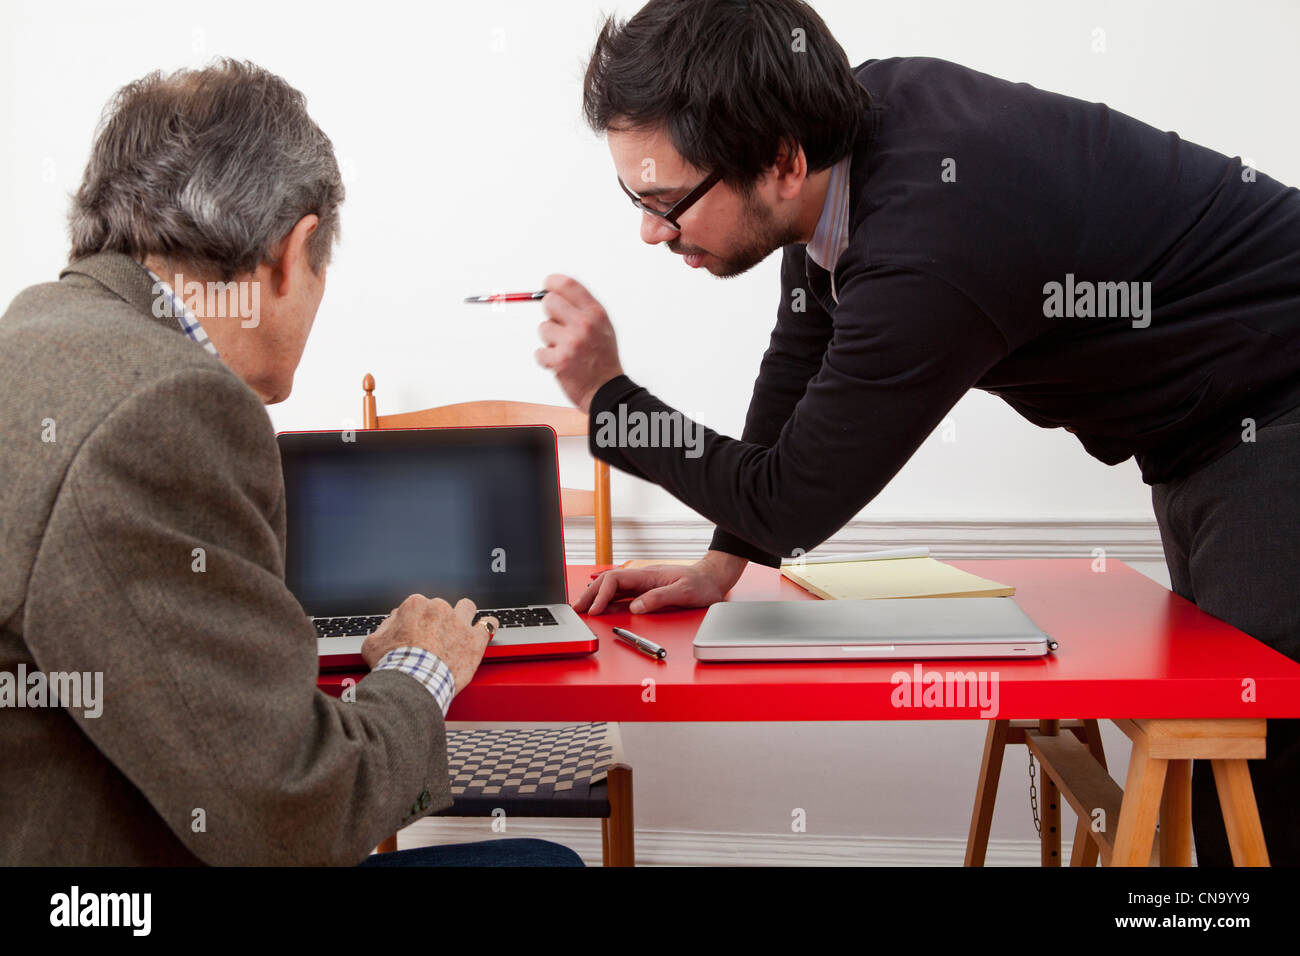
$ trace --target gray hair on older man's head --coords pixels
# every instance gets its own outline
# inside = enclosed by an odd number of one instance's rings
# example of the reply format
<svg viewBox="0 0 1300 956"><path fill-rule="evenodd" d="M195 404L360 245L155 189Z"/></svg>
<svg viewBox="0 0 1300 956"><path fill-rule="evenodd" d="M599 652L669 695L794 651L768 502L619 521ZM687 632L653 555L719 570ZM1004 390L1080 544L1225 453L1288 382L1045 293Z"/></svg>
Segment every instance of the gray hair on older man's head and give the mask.
<svg viewBox="0 0 1300 956"><path fill-rule="evenodd" d="M330 140L307 115L305 97L279 77L251 63L224 58L203 69L150 74L120 89L106 109L69 218L73 259L103 251L117 251L141 260L151 254L225 280L253 271L261 262L275 263L271 249L305 215L316 214L320 221L307 243L309 265L317 274L326 265L339 228L337 211L345 192Z"/></svg>

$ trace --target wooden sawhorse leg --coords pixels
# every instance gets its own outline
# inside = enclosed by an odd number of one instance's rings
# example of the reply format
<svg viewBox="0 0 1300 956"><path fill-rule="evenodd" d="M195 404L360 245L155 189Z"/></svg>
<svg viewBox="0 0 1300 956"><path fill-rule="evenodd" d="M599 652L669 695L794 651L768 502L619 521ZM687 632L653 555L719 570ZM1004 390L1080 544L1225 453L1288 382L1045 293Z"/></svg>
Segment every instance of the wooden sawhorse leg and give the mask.
<svg viewBox="0 0 1300 956"><path fill-rule="evenodd" d="M1269 862L1251 779L1246 761L1241 759L1229 760L1216 759L1211 761L1234 864L1238 866L1269 866Z"/></svg>
<svg viewBox="0 0 1300 956"><path fill-rule="evenodd" d="M1151 859L1157 823L1162 802L1167 766L1167 760L1152 757L1144 734L1132 737L1133 745L1113 842L1107 865L1122 866L1146 866Z"/></svg>
<svg viewBox="0 0 1300 956"><path fill-rule="evenodd" d="M1262 719L1120 719L1113 722L1130 737L1133 747L1124 791L1108 774L1097 721L991 721L987 733L965 858L966 866L984 865L1002 762L1007 745L1025 743L1042 766L1042 858L1044 865L1059 865L1059 798L1065 798L1079 814L1070 861L1072 866L1112 865L1143 866L1153 863L1169 866L1189 866L1192 852L1191 805L1192 760L1209 759L1212 764L1234 864L1241 866L1268 866L1268 857L1246 760L1264 757L1266 721ZM1156 839L1157 820L1160 825L1158 846Z"/></svg>
<svg viewBox="0 0 1300 956"><path fill-rule="evenodd" d="M1099 855L1099 845L1092 839L1091 832L1093 821L1090 815L1078 814L1075 835L1073 840L1070 867L1096 867ZM1083 722L1083 733L1077 735L1086 746L1090 754L1104 772L1107 768L1103 745L1100 734L1098 720L1086 718Z"/></svg>
<svg viewBox="0 0 1300 956"><path fill-rule="evenodd" d="M1160 865L1171 867L1190 867L1192 860L1192 771L1193 761L1189 759L1172 759L1167 761L1164 788L1159 816L1158 847Z"/></svg>
<svg viewBox="0 0 1300 956"><path fill-rule="evenodd" d="M1006 720L993 720L989 723L976 792L976 796L964 862L964 866L984 866L988 840L1010 722Z"/></svg>
<svg viewBox="0 0 1300 956"><path fill-rule="evenodd" d="M1145 865L1140 846L1151 846L1154 828L1149 804L1152 799L1158 800L1161 825L1160 858L1163 865L1191 865L1191 760L1211 760L1234 864L1238 866L1269 866L1269 862L1248 767L1247 760L1265 757L1265 719L1153 719L1113 721L1134 741L1134 759L1130 764L1130 782L1135 771L1145 795L1133 798L1133 820L1125 818L1130 806L1126 791L1116 843L1117 864ZM1163 786L1152 796L1155 778L1162 778Z"/></svg>
<svg viewBox="0 0 1300 956"><path fill-rule="evenodd" d="M964 862L965 866L984 866L993 812L1006 745L1026 743L1026 730L1056 727L1056 731L1067 730L1080 739L1087 739L1104 766L1100 737L1095 721L1064 721L994 720L989 722ZM1047 841L1043 845L1044 862L1048 865L1060 865L1059 800L1055 782L1043 775L1043 811L1041 823L1046 832Z"/></svg>
<svg viewBox="0 0 1300 956"><path fill-rule="evenodd" d="M1055 779L1045 771L1039 775L1038 791L1040 795L1039 804L1040 864L1045 867L1059 867L1061 846L1060 823L1060 794ZM1039 720L1038 733L1047 737L1060 737L1061 724L1060 720Z"/></svg>
<svg viewBox="0 0 1300 956"><path fill-rule="evenodd" d="M1105 866L1190 865L1192 848L1191 813L1191 767L1194 759L1208 759L1212 763L1234 863L1240 866L1268 866L1268 857L1246 760L1264 757L1266 721L1259 719L1126 719L1113 722L1131 738L1133 746L1124 791L1112 780L1106 770L1096 721L1085 721L1077 730L1067 721L1058 728L1044 720L1036 731L1028 722L1011 722L1001 744L1024 742L1079 817L1071 859L1072 865L1093 865L1098 855ZM977 859L967 850L973 866L982 863L989 825L985 820ZM1050 862L1048 815L1044 813L1044 862ZM977 807L991 820L989 801L977 799ZM1052 733L1069 726L1074 735ZM1158 846L1156 842L1157 820L1161 826ZM982 770L980 796L986 776ZM980 835L973 823L972 836Z"/></svg>

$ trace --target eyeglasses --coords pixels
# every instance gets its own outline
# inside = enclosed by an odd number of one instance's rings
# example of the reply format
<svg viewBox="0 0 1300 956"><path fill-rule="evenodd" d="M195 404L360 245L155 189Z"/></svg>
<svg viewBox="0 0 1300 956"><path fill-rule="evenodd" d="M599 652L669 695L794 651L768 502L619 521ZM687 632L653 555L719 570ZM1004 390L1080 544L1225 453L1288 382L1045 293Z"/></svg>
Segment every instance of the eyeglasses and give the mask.
<svg viewBox="0 0 1300 956"><path fill-rule="evenodd" d="M716 170L700 183L665 212L661 212L646 205L641 198L627 187L619 177L619 185L637 208L665 222L675 231L682 231L676 219L685 212L722 178L721 170Z"/></svg>

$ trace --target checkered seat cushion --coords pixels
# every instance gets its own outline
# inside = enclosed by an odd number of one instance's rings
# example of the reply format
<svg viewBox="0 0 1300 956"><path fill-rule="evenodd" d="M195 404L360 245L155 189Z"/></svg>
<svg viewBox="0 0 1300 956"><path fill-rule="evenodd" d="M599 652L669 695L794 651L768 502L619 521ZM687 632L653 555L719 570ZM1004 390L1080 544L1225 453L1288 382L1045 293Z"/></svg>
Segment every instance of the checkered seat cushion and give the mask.
<svg viewBox="0 0 1300 956"><path fill-rule="evenodd" d="M447 730L448 758L454 803L439 816L489 816L499 808L509 816L561 817L606 817L610 813L606 772L611 765L624 761L617 724L590 723L547 729Z"/></svg>

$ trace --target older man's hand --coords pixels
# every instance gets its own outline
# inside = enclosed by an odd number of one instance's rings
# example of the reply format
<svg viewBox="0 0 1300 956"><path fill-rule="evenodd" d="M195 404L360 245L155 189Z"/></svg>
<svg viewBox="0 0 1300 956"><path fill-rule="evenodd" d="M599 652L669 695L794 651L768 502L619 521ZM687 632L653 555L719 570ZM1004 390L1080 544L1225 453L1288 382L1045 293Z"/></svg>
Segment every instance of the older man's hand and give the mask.
<svg viewBox="0 0 1300 956"><path fill-rule="evenodd" d="M623 372L619 359L614 329L603 307L581 284L567 276L554 274L545 278L543 287L549 292L541 301L547 319L537 330L544 344L534 355L540 365L553 371L563 391L576 408L586 413L596 392L602 385Z"/></svg>
<svg viewBox="0 0 1300 956"><path fill-rule="evenodd" d="M453 608L446 600L414 594L404 600L363 643L361 653L367 665L373 668L386 653L399 647L408 646L418 647L433 653L445 663L452 674L455 694L459 694L470 682L499 623L495 617L485 617L474 625L473 619L477 609L473 601L463 597Z"/></svg>

